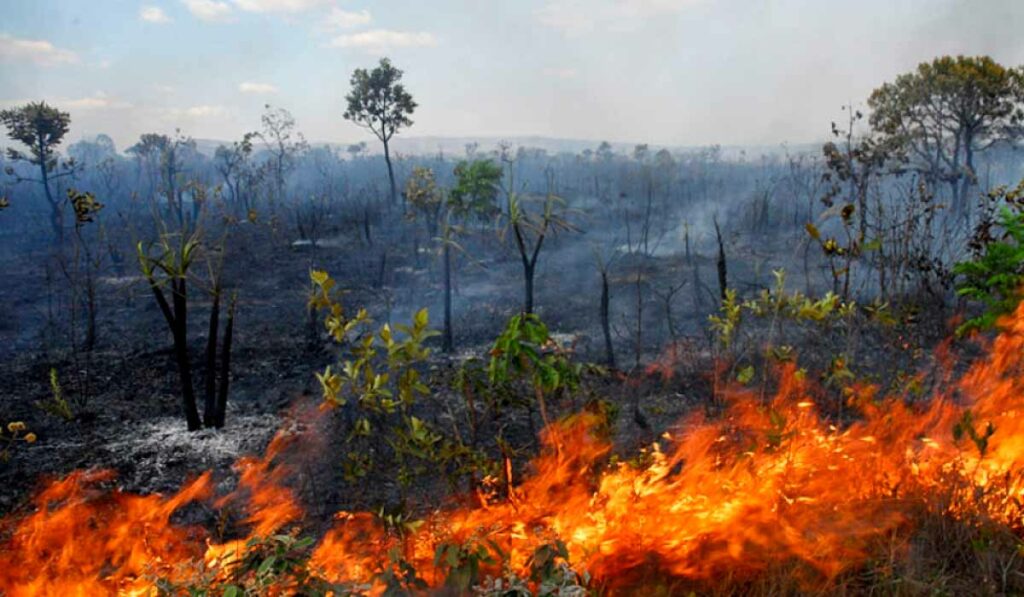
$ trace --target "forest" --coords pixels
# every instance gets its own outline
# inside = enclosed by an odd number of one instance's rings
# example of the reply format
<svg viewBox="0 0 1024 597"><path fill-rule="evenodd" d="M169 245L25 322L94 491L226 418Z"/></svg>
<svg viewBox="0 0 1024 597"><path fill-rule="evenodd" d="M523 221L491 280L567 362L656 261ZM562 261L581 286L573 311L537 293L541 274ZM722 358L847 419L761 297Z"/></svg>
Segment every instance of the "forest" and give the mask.
<svg viewBox="0 0 1024 597"><path fill-rule="evenodd" d="M371 132L376 143L311 143L287 107L269 102L244 136L215 143L187 131L145 133L125 148L106 135L75 139L76 115L54 101L31 101L0 110L6 149L0 168L0 595L747 595L1010 595L1024 593L1024 240L1024 69L983 55L933 56L838 110L822 143L755 148L598 142L570 150L496 139L468 142L458 151L402 152L398 141L415 131L420 104L398 61L353 69L335 116Z"/></svg>

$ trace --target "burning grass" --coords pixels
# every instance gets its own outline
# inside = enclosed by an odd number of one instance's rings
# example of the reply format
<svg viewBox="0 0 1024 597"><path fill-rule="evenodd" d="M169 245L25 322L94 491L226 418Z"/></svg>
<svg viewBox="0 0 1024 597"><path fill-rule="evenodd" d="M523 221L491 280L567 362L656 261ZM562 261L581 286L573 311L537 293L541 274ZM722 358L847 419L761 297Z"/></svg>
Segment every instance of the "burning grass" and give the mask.
<svg viewBox="0 0 1024 597"><path fill-rule="evenodd" d="M713 419L694 414L633 460L621 460L594 429L601 422L592 414L577 414L548 427L527 475L508 492L482 488L470 505L453 503L413 522L364 513L337 513L333 527L317 541L298 539L304 512L285 482L292 472L277 457L303 439L280 433L262 458L242 458L236 465L241 477L237 490L216 498L209 473L198 477L172 496L140 496L102 489L112 472L75 472L38 493L33 513L1 522L7 539L0 554L0 590L11 596L46 594L187 594L188 588L213 594L377 594L408 591L518 595L517 590L548 594L793 593L1010 593L1024 590L1020 551L1024 455L1024 306L1004 321L988 353L957 380L950 379L932 399L911 404L864 387L849 397L860 418L841 428L818 413L814 389L793 365L780 369L777 393L766 402L743 390L729 391L725 413ZM209 530L176 523L173 514L192 502L244 508L248 536L220 543Z"/></svg>

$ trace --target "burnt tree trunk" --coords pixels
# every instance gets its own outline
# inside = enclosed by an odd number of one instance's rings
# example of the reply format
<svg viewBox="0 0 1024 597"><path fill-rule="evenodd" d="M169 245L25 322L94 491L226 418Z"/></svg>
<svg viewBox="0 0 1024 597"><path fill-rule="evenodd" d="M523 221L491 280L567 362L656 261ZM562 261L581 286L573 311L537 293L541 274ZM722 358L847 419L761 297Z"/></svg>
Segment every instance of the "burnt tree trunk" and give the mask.
<svg viewBox="0 0 1024 597"><path fill-rule="evenodd" d="M394 206L397 204L397 188L390 153L388 141L383 141L384 149L384 155L388 172L390 191L390 197L391 205Z"/></svg>
<svg viewBox="0 0 1024 597"><path fill-rule="evenodd" d="M174 341L174 352L182 388L183 408L189 430L194 431L200 429L201 423L198 411L191 372L187 341L187 284L184 278L172 279L173 318L171 322Z"/></svg>
<svg viewBox="0 0 1024 597"><path fill-rule="evenodd" d="M63 239L63 214L61 210L61 203L54 198L50 186L49 175L50 177L49 168L47 162L44 158L39 164L41 177L45 195L51 209L50 221L53 234L53 242L58 245L62 243ZM38 137L38 144L40 155L45 155L43 137Z"/></svg>
<svg viewBox="0 0 1024 597"><path fill-rule="evenodd" d="M534 264L524 261L524 283L525 296L524 313L529 314L533 314L534 300L534 277L535 271Z"/></svg>
<svg viewBox="0 0 1024 597"><path fill-rule="evenodd" d="M616 365L610 328L610 316L609 312L610 302L610 298L608 276L606 271L601 271L601 278L600 320L605 344L606 362L609 367L614 368Z"/></svg>
<svg viewBox="0 0 1024 597"><path fill-rule="evenodd" d="M717 218L713 219L718 247L717 266L718 279L720 292L720 299L725 301L728 289L727 276L727 268L724 244Z"/></svg>
<svg viewBox="0 0 1024 597"><path fill-rule="evenodd" d="M219 385L216 403L214 425L218 429L223 427L225 423L227 401L230 378L230 369L233 331L237 298L237 295L233 295L229 307L223 342Z"/></svg>
<svg viewBox="0 0 1024 597"><path fill-rule="evenodd" d="M219 333L220 287L215 287L214 290L209 323L206 354L203 424L206 428L215 426L216 414L217 338Z"/></svg>
<svg viewBox="0 0 1024 597"><path fill-rule="evenodd" d="M446 353L451 353L454 347L453 342L452 319L452 295L451 272L451 262L450 245L446 242L443 248L444 306L444 315L442 345L442 351Z"/></svg>

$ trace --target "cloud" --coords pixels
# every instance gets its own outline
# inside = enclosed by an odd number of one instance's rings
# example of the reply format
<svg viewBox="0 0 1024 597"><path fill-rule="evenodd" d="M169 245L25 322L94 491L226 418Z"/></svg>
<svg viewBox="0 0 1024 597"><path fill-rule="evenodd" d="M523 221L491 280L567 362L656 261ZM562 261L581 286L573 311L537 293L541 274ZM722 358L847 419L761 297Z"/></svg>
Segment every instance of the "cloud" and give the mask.
<svg viewBox="0 0 1024 597"><path fill-rule="evenodd" d="M166 14L162 8L155 6L144 6L140 8L139 15L139 19L149 23L160 24L164 24L172 22L172 19Z"/></svg>
<svg viewBox="0 0 1024 597"><path fill-rule="evenodd" d="M124 109L131 108L132 104L122 100L109 96L103 92L97 92L91 96L74 99L60 100L55 100L55 103L67 109L80 110Z"/></svg>
<svg viewBox="0 0 1024 597"><path fill-rule="evenodd" d="M215 0L182 0L189 12L201 20L210 22L226 20L230 15L232 11L231 7L227 2Z"/></svg>
<svg viewBox="0 0 1024 597"><path fill-rule="evenodd" d="M324 20L324 25L329 28L338 29L351 29L368 24L372 21L372 17L368 10L363 10L352 12L346 11L336 6L333 7Z"/></svg>
<svg viewBox="0 0 1024 597"><path fill-rule="evenodd" d="M7 62L13 62L30 61L41 66L53 66L61 64L70 64L79 62L78 55L71 51L58 48L48 41L17 38L5 33L0 33L0 61Z"/></svg>
<svg viewBox="0 0 1024 597"><path fill-rule="evenodd" d="M560 30L569 35L575 35L592 31L596 29L623 30L633 29L642 22L649 19L679 13L686 9L698 4L703 0L547 0L543 6L534 13L540 24Z"/></svg>
<svg viewBox="0 0 1024 597"><path fill-rule="evenodd" d="M217 105L200 105L187 108L181 112L186 116L192 118L209 118L224 116L227 112L225 107Z"/></svg>
<svg viewBox="0 0 1024 597"><path fill-rule="evenodd" d="M228 20L236 9L244 12L257 13L279 13L292 14L304 12L331 4L335 0L181 0L190 12L199 19L212 22ZM365 10L360 13L344 13L350 15L354 15L357 19L363 16L369 17ZM332 15L336 12L345 12L332 6Z"/></svg>
<svg viewBox="0 0 1024 597"><path fill-rule="evenodd" d="M280 12L281 13L295 13L302 12L329 4L333 0L233 0L234 4L241 10L249 12L264 13Z"/></svg>
<svg viewBox="0 0 1024 597"><path fill-rule="evenodd" d="M276 86L267 83L249 82L242 82L238 88L240 92L250 94L270 94L277 93L278 89Z"/></svg>
<svg viewBox="0 0 1024 597"><path fill-rule="evenodd" d="M100 90L92 95L78 98L54 97L48 97L42 98L45 102L61 110L88 111L94 111L116 109L128 109L133 107L131 103L108 95ZM39 101L39 99L27 99L0 100L0 106L9 107L20 106L32 102Z"/></svg>
<svg viewBox="0 0 1024 597"><path fill-rule="evenodd" d="M176 126L186 122L217 120L218 122L231 114L226 107L219 105L196 105L188 107L167 107L152 109L142 109L150 120L154 118L163 122L172 124Z"/></svg>
<svg viewBox="0 0 1024 597"><path fill-rule="evenodd" d="M426 32L407 32L379 29L350 34L341 35L334 38L329 42L330 47L363 49L362 50L374 53L396 48L423 47L432 47L437 45L437 40L433 34Z"/></svg>

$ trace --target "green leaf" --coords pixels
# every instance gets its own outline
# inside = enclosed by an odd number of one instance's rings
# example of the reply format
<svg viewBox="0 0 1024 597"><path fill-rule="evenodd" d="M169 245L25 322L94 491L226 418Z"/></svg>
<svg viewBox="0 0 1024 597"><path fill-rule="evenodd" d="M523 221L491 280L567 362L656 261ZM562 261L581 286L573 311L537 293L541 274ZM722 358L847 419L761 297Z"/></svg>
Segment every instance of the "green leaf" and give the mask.
<svg viewBox="0 0 1024 597"><path fill-rule="evenodd" d="M260 565L257 570L257 574L261 576L266 575L268 571L272 568L276 561L276 556L271 555L264 560Z"/></svg>

